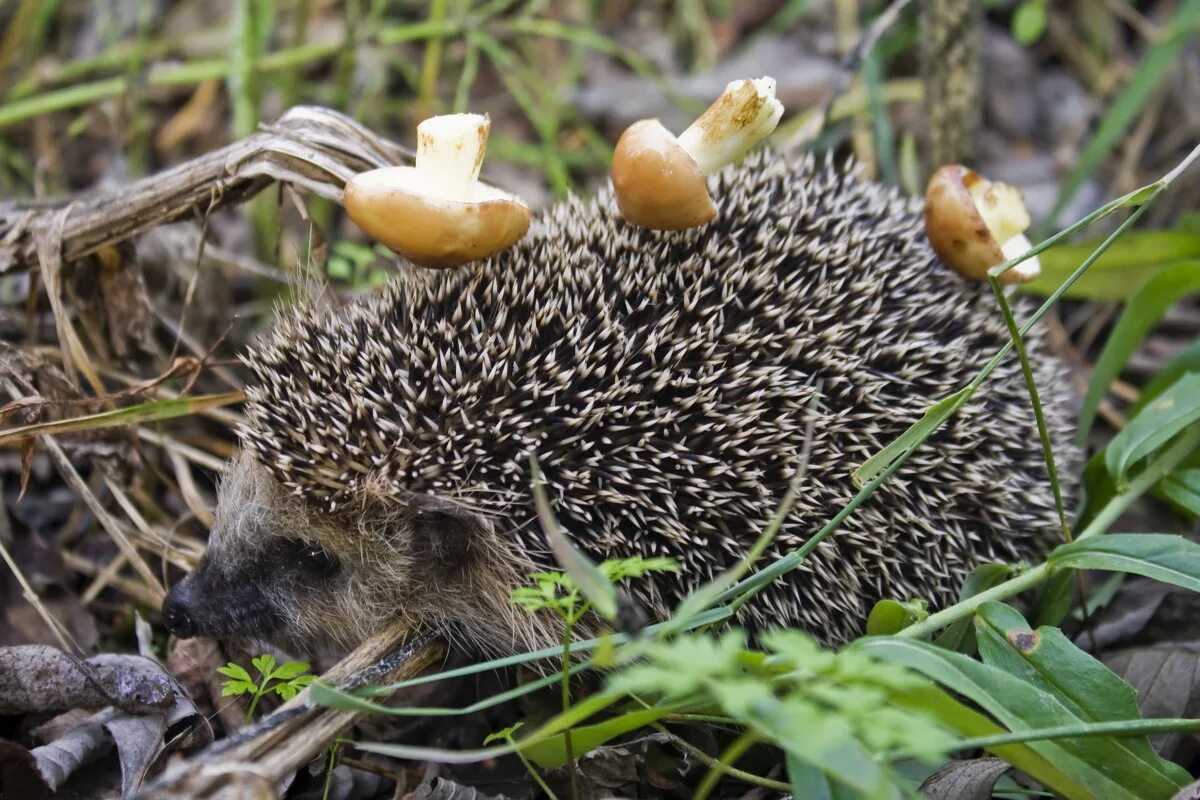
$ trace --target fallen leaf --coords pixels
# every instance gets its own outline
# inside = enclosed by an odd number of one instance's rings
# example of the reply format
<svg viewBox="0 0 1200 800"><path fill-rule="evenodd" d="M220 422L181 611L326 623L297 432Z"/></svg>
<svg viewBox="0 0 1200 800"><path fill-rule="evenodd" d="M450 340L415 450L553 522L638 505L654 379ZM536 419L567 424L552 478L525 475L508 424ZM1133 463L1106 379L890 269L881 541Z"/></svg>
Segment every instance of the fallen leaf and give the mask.
<svg viewBox="0 0 1200 800"><path fill-rule="evenodd" d="M125 655L101 655L82 661L58 649L45 645L22 645L0 649L0 713L52 712L78 708L97 708L110 705L133 712L167 708L175 702L172 683L159 666L141 656Z"/></svg>
<svg viewBox="0 0 1200 800"><path fill-rule="evenodd" d="M993 795L995 784L1011 767L1001 759L988 757L968 760L951 761L925 780L920 787L920 792L929 800L989 800Z"/></svg>
<svg viewBox="0 0 1200 800"><path fill-rule="evenodd" d="M1147 719L1193 717L1200 711L1200 653L1176 648L1156 646L1121 650L1104 658L1105 664L1134 688L1142 716ZM1162 734L1149 737L1151 743L1160 755L1170 759L1189 733L1180 732Z"/></svg>

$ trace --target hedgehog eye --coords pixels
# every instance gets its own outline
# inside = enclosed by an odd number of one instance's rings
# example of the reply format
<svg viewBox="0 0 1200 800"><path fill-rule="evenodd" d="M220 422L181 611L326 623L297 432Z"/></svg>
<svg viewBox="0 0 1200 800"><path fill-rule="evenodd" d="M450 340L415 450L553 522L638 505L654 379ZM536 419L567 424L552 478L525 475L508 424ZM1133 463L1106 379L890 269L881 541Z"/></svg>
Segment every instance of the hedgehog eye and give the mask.
<svg viewBox="0 0 1200 800"><path fill-rule="evenodd" d="M312 543L300 543L296 556L305 569L323 576L331 574L337 568L337 559L318 544Z"/></svg>

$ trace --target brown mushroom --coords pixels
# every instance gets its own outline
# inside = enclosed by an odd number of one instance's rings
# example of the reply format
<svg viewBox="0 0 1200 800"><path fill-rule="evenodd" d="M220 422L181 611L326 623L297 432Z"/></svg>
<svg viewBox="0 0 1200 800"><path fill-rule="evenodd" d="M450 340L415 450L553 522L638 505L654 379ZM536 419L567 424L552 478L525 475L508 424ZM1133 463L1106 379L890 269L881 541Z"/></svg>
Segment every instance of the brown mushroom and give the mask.
<svg viewBox="0 0 1200 800"><path fill-rule="evenodd" d="M932 247L941 259L959 273L974 280L986 281L988 269L1029 251L1032 245L1023 233L1031 221L1017 189L1002 183L989 181L962 165L947 165L938 169L930 179L926 192L924 214L926 231ZM1040 275L1040 261L1034 256L1005 271L999 278L1002 284L1025 283Z"/></svg>
<svg viewBox="0 0 1200 800"><path fill-rule="evenodd" d="M486 148L490 121L486 115L458 114L430 118L418 125L418 146L414 167L388 167L357 174L345 187L344 204L349 217L367 234L418 265L432 267L452 267L486 257L510 247L524 235L530 223L531 212L518 198L477 180Z"/></svg>
<svg viewBox="0 0 1200 800"><path fill-rule="evenodd" d="M716 210L706 184L706 176L741 157L758 141L773 131L782 114L783 107L775 97L775 81L767 76L761 79L735 81L729 84L723 94L677 139L656 119L642 120L631 125L622 135L615 148L611 176L617 204L624 219L634 225L661 230L679 230L703 225L716 217Z"/></svg>

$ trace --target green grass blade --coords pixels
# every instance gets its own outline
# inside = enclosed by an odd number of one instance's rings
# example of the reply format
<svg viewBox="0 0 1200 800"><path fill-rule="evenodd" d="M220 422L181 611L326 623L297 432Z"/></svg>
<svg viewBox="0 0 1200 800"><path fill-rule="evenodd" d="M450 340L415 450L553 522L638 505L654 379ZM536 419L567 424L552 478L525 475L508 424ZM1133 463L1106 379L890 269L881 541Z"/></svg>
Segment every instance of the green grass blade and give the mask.
<svg viewBox="0 0 1200 800"><path fill-rule="evenodd" d="M1007 299L997 277L989 274L989 282L1000 308L1023 373L1035 417L1035 421L1059 520L1064 539L1069 542L1072 537L1065 511L1063 497L1047 423L1037 387L1035 378L1022 335L1018 327Z"/></svg>
<svg viewBox="0 0 1200 800"><path fill-rule="evenodd" d="M52 435L118 427L187 416L242 401L245 397L241 391L157 400L125 408L57 421L32 424L0 431L0 444L21 440L40 435Z"/></svg>
<svg viewBox="0 0 1200 800"><path fill-rule="evenodd" d="M1112 246L1066 293L1066 297L1100 300L1123 300L1158 273L1179 261L1200 259L1200 232L1177 230L1131 231ZM1096 246L1096 241L1080 244L1061 244L1041 254L1042 273L1036 280L1020 286L1021 293L1050 294Z"/></svg>
<svg viewBox="0 0 1200 800"><path fill-rule="evenodd" d="M855 486L861 488L903 454L910 451L923 442L965 403L974 392L975 386L968 386L935 403L926 410L922 417L902 434L857 468L851 476Z"/></svg>

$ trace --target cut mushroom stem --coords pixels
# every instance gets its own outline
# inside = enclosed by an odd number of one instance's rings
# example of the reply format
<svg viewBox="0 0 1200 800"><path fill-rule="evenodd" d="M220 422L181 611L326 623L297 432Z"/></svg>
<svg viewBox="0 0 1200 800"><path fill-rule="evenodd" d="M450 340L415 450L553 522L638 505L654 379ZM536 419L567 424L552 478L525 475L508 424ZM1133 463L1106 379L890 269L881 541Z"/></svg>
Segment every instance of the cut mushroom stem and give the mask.
<svg viewBox="0 0 1200 800"><path fill-rule="evenodd" d="M703 174L708 175L741 158L759 141L774 131L782 115L783 106L776 98L776 81L770 77L732 81L719 98L686 130L677 139L679 144L693 159Z"/></svg>
<svg viewBox="0 0 1200 800"><path fill-rule="evenodd" d="M677 139L656 119L643 120L633 124L624 132L615 149L611 175L617 203L623 217L632 224L653 229L676 230L700 226L715 218L716 210L707 187L705 176L738 159L775 128L784 109L775 96L775 82L770 76L759 79L734 81L727 86L725 92Z"/></svg>
<svg viewBox="0 0 1200 800"><path fill-rule="evenodd" d="M1029 214L1019 193L1013 186L990 181L962 165L947 165L937 170L931 178L925 198L925 221L927 234L934 249L942 260L961 274L974 280L987 281L989 269L1028 252L1033 246L1023 232L1031 225ZM1006 270L999 278L1002 284L1027 283L1040 275L1040 263L1036 255Z"/></svg>
<svg viewBox="0 0 1200 800"><path fill-rule="evenodd" d="M343 199L348 214L368 235L421 266L450 267L487 257L510 247L524 235L531 221L530 211L519 199L478 180L491 124L486 115L457 114L429 118L418 126L418 145L414 167L389 167L361 173L348 182Z"/></svg>
<svg viewBox="0 0 1200 800"><path fill-rule="evenodd" d="M426 188L428 194L450 200L468 200L479 175L486 149L490 127L489 116L474 114L452 114L433 117L420 123L417 130L417 150L414 163L416 176Z"/></svg>

